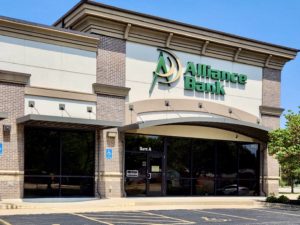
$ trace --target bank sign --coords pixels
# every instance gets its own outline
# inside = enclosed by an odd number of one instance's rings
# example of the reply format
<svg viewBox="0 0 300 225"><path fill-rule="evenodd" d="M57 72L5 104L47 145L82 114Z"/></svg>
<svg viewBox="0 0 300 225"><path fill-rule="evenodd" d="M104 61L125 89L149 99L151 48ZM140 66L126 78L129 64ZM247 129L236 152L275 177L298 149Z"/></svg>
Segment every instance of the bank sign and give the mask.
<svg viewBox="0 0 300 225"><path fill-rule="evenodd" d="M179 58L172 52L168 50L164 49L158 49L159 53L158 61L155 72L153 70L153 78L149 93L151 95L156 84L158 83L167 85L171 86L171 84L177 82L182 76L184 80L184 90L215 94L216 95L224 95L226 94L223 83L227 82L235 84L245 85L247 81L247 76L243 74L232 72L225 71L213 68L209 65L191 62L187 62L184 72Z"/></svg>

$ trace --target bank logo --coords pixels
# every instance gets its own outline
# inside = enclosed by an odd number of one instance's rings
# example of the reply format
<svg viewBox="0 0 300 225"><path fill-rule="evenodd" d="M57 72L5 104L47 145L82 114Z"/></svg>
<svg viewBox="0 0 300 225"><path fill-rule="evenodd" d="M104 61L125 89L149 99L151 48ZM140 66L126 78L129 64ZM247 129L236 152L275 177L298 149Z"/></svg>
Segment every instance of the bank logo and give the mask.
<svg viewBox="0 0 300 225"><path fill-rule="evenodd" d="M153 73L153 78L149 93L151 95L156 84L158 83L170 85L178 80L182 74L182 66L179 59L178 58L175 54L165 49L160 49L159 47L158 51L160 51L157 65L156 69Z"/></svg>

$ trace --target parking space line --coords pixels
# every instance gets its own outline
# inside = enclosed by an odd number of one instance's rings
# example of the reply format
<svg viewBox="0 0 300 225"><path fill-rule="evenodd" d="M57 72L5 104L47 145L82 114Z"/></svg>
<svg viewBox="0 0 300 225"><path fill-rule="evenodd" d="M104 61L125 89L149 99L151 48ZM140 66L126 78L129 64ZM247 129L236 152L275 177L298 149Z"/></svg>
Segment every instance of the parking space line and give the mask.
<svg viewBox="0 0 300 225"><path fill-rule="evenodd" d="M171 219L174 221L175 220L179 222L181 223L172 223L175 224L194 224L195 222L185 220L174 217L171 217L160 214L147 212L142 212L142 213L154 216L159 216L164 218Z"/></svg>
<svg viewBox="0 0 300 225"><path fill-rule="evenodd" d="M136 220L139 221L154 221L161 222L159 221L168 222L173 222L174 220L175 219L171 219L167 220L163 218L159 219L161 218L122 218L106 217L96 216L94 217L90 217L90 218L102 220L111 221L119 220L136 221Z"/></svg>
<svg viewBox="0 0 300 225"><path fill-rule="evenodd" d="M79 214L73 213L69 213L72 215L78 216L86 219L89 220L96 222L101 223L108 225L114 225L111 223L107 222L94 219L87 216L86 216Z"/></svg>
<svg viewBox="0 0 300 225"><path fill-rule="evenodd" d="M190 210L198 213L206 214L204 213L218 215L223 216L235 218L236 218L245 220L256 221L258 220L253 218L244 217L233 215L221 213L207 211L199 210Z"/></svg>
<svg viewBox="0 0 300 225"><path fill-rule="evenodd" d="M276 214L287 215L291 216L300 217L299 213L298 215L296 214L282 212L278 212L266 210L256 209L248 209L251 210L258 211L272 213Z"/></svg>
<svg viewBox="0 0 300 225"><path fill-rule="evenodd" d="M7 225L13 225L8 222L2 219L0 219L0 224Z"/></svg>
<svg viewBox="0 0 300 225"><path fill-rule="evenodd" d="M159 214L141 211L135 211L137 212L129 213L118 213L106 214L108 213L102 214L103 213L96 214L98 213L88 214L82 213L78 214L74 213L73 215L79 216L89 220L109 225L118 224L142 224L146 225L161 224L170 224L174 225L185 224L194 224L194 222L187 221L182 219L176 218L171 217Z"/></svg>

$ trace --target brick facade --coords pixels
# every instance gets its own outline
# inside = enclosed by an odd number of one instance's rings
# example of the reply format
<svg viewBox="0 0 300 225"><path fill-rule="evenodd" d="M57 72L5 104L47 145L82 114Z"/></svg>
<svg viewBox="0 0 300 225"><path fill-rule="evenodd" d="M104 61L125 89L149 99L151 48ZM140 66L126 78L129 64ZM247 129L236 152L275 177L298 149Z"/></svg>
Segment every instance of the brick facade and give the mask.
<svg viewBox="0 0 300 225"><path fill-rule="evenodd" d="M123 197L123 177L122 173L123 171L124 149L123 144L124 146L123 134L118 133L117 129L98 131L98 138L97 142L99 147L96 152L100 151L95 160L100 162L100 170L98 171L96 166L96 174L98 185L96 184L97 191L96 189L96 197L100 194L102 198L113 197ZM125 87L126 43L124 40L104 36L100 36L100 40L97 58L97 83L117 86L121 87ZM116 121L124 123L125 117L125 98L123 97L108 95L103 95L97 94L97 111L96 116L98 120ZM113 151L112 159L106 159L105 154L106 148L111 148ZM115 138L107 137L107 132L114 132L118 135Z"/></svg>
<svg viewBox="0 0 300 225"><path fill-rule="evenodd" d="M267 106L279 108L280 106L280 92L281 76L281 72L282 71L268 68L263 68L263 78L262 85L263 89L262 104L263 106ZM275 193L273 194L278 194L279 182L279 165L277 160L273 157L268 154L268 150L267 148L263 150L264 158L263 156L264 162L263 161L264 166L264 191L268 194ZM280 127L280 116L268 115L264 114L260 117L262 118L262 125L268 127L272 129L276 129Z"/></svg>
<svg viewBox="0 0 300 225"><path fill-rule="evenodd" d="M24 85L8 83L0 83L0 103L0 112L8 112L8 118L4 120L0 121L0 142L3 143L3 154L0 158L0 199L11 198L21 198L23 195L24 153L24 149L23 144L24 143L23 128L22 126L17 126L16 119L24 115ZM8 133L3 131L3 125L10 125L12 130Z"/></svg>
<svg viewBox="0 0 300 225"><path fill-rule="evenodd" d="M123 40L115 38L104 36L100 36L99 45L97 55L97 83L125 87L125 72L126 66L125 68L126 58L126 42Z"/></svg>

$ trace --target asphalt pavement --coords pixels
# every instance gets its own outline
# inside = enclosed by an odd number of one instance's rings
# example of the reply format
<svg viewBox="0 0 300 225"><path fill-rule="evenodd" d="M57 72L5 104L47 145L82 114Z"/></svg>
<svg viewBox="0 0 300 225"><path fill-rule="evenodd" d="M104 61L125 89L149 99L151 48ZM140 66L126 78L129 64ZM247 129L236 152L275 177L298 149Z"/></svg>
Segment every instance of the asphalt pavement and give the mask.
<svg viewBox="0 0 300 225"><path fill-rule="evenodd" d="M123 225L131 225L170 224L174 225L195 224L203 225L210 224L226 224L233 225L237 224L246 225L256 225L260 224L269 225L293 225L300 224L300 211L298 210L275 209L265 208L260 208L256 209L198 209L176 210L162 210L140 211L107 212L76 213L56 214L21 215L9 216L0 216L0 223L10 225L97 225L101 224L106 225Z"/></svg>

